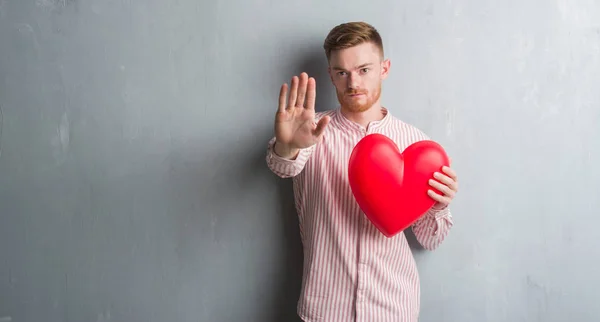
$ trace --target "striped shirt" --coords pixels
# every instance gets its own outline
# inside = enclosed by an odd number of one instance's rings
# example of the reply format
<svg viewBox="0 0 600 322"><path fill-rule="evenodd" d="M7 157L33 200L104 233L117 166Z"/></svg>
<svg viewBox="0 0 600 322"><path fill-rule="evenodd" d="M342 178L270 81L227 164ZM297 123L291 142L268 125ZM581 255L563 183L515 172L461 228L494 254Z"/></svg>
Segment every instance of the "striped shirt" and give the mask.
<svg viewBox="0 0 600 322"><path fill-rule="evenodd" d="M347 172L350 153L359 140L371 133L380 133L392 139L402 152L409 144L429 138L418 129L392 116L388 109L382 109L385 115L382 120L372 122L366 128L345 118L338 109L315 113L317 119L329 114L330 120L321 142L308 148L300 150L299 155L293 160L284 159L275 154L273 148L275 137L268 142L266 162L271 170L281 178L293 178L295 205L299 216L300 234L304 249L304 262L301 292L296 311L304 321L344 322L348 321L367 322L391 321L398 322L413 322L418 320L420 305L420 288L418 271L411 251L403 231L392 238L385 237L368 219L360 209L350 189ZM412 226L416 238L425 249L433 250L439 246L453 225L450 208L440 210L431 209Z"/></svg>

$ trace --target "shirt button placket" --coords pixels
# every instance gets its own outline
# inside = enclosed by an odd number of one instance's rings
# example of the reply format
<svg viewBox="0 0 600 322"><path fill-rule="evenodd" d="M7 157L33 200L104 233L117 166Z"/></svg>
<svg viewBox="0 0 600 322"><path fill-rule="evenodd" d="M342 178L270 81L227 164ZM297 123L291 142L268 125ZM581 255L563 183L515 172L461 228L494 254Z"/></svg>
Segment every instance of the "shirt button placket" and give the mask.
<svg viewBox="0 0 600 322"><path fill-rule="evenodd" d="M364 218L360 217L358 221L359 228L357 226L358 236L358 247L359 251L357 255L357 283L356 294L355 309L356 321L363 321L364 308L366 304L364 298L364 291L365 283L364 279L366 274L366 262L365 260L366 254L364 250L364 238L363 240L365 226L364 223ZM358 141L367 136L368 132L367 128L360 126L357 131L358 137ZM365 216L364 215L361 211L361 216Z"/></svg>

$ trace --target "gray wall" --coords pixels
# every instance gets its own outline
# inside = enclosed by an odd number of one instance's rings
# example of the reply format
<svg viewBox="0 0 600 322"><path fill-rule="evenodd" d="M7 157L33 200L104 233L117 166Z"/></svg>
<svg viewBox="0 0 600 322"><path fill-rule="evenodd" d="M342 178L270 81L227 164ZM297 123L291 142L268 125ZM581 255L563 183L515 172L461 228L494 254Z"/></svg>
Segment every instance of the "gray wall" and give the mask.
<svg viewBox="0 0 600 322"><path fill-rule="evenodd" d="M367 20L380 29L392 64L391 76L384 84L383 102L397 116L420 127L449 150L460 177L461 191L453 206L456 226L444 245L434 253L415 249L422 280L422 321L599 321L600 309L597 305L600 209L600 4L596 1L432 1L376 1L370 7L359 1L212 1L0 0L0 321L294 321L300 283L302 259L290 182L278 179L268 171L263 158L272 127L280 83L305 70L317 77L319 110L334 108L336 101L326 75L321 43L330 27L347 20Z"/></svg>

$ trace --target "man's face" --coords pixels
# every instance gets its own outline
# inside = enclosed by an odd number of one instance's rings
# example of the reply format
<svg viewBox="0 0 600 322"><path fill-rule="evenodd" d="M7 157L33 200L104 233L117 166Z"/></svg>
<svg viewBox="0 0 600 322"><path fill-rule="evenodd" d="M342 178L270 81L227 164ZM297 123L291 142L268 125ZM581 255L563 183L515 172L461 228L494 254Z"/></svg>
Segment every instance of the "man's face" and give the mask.
<svg viewBox="0 0 600 322"><path fill-rule="evenodd" d="M374 104L378 102L381 94L381 85L383 80L387 77L390 64L389 60L383 61L380 50L373 43L364 43L353 47L335 51L331 53L329 65L329 73L336 90L337 96L342 108L352 112L362 112L367 110Z"/></svg>

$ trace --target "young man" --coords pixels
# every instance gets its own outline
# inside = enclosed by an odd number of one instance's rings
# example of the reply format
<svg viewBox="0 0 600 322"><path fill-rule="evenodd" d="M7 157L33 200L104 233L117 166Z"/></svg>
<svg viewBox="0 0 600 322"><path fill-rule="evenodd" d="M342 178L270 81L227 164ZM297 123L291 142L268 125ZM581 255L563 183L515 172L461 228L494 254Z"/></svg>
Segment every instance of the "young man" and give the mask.
<svg viewBox="0 0 600 322"><path fill-rule="evenodd" d="M395 141L401 151L414 142L429 138L418 129L396 118L380 104L381 84L389 72L390 60L384 59L382 41L378 32L370 24L355 22L338 25L331 30L323 45L329 64L329 73L341 105L338 109L315 113L315 80L304 73L292 78L289 96L287 83L282 85L275 122L275 137L270 140L266 158L269 168L281 178L292 178L304 252L304 265L301 295L298 304L298 313L303 320L335 322L356 321L376 322L380 321L411 322L418 320L420 304L419 278L414 259L404 234L400 233L392 238L387 238L375 228L360 209L352 194L347 175L348 160L355 145L368 134L381 133ZM411 227L417 239L428 251L439 247L453 225L449 204L457 191L457 176L451 168L444 167L440 173L436 173L430 182L431 187L438 189L443 195L429 191L429 196L436 201L435 206Z"/></svg>

